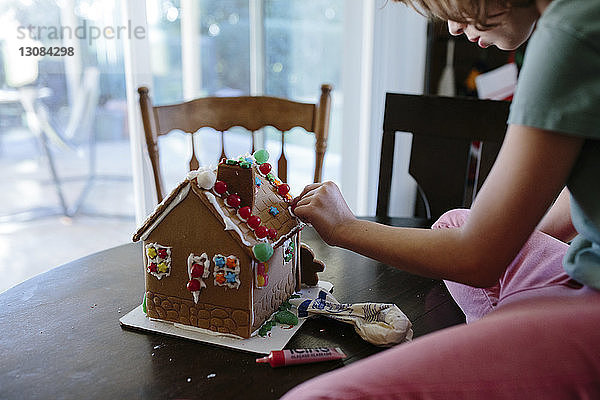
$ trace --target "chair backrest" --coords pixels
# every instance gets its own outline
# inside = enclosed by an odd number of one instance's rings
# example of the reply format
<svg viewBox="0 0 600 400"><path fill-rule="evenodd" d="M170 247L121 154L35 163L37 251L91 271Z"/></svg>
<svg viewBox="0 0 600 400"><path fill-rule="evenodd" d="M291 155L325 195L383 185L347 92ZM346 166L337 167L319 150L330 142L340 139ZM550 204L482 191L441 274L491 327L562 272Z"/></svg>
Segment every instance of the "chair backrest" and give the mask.
<svg viewBox="0 0 600 400"><path fill-rule="evenodd" d="M399 94L387 93L384 116L376 215L380 218L388 217L394 153L395 134L400 131L412 133L412 144L409 168L409 173L418 183L418 195L423 201L416 201L415 216L435 219L449 209L461 207L469 207L488 174L497 156L505 134L510 103L505 101L482 100L471 98L465 98Z"/></svg>
<svg viewBox="0 0 600 400"><path fill-rule="evenodd" d="M225 158L224 133L233 126L243 127L252 134L252 153L255 149L255 132L266 126L272 126L281 132L281 153L277 163L278 175L283 181L287 181L287 160L285 156L285 133L296 126L314 134L316 139L315 150L316 158L314 176L314 183L321 180L324 156L327 146L332 85L324 84L321 88L320 100L317 104L297 102L286 99L266 96L214 97L201 98L173 105L153 106L146 87L138 88L140 106L147 147L152 166L158 202L162 200L165 194L160 168L158 146L158 137L176 129L193 134L201 128L209 127L221 133L221 158ZM192 155L188 165L190 169L197 169L199 165L195 152L192 139Z"/></svg>

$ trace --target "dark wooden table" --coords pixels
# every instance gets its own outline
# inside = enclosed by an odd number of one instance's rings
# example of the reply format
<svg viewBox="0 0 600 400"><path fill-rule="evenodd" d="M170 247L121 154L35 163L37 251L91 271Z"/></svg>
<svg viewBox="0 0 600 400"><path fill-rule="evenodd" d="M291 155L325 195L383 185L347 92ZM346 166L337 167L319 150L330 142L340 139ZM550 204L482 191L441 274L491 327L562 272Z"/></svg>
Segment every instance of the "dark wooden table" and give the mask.
<svg viewBox="0 0 600 400"><path fill-rule="evenodd" d="M26 281L0 295L0 398L36 399L80 398L227 398L262 399L277 398L300 382L383 350L362 340L354 331L352 326L321 317L308 320L288 344L287 348L326 346L341 347L348 356L346 360L273 369L269 366L255 364L256 355L173 337L127 330L120 327L118 319L141 303L143 289L142 251L139 243L132 243L106 250L69 263ZM334 283L334 295L341 302L394 302L412 320L415 337L462 322L464 318L441 282L408 274L346 250L330 247L323 243L312 229L305 229L302 240L312 246L318 258L326 262L327 268L320 278Z"/></svg>

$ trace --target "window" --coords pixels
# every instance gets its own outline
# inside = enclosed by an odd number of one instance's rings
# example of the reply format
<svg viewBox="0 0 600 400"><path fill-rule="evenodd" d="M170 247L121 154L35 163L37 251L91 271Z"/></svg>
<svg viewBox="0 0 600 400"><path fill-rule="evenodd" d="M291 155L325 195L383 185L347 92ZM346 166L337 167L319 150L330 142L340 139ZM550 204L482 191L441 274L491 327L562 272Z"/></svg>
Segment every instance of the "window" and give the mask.
<svg viewBox="0 0 600 400"><path fill-rule="evenodd" d="M203 96L230 96L258 94L289 98L296 101L317 102L322 82L334 85L334 98L324 176L330 179L339 175L339 147L337 133L340 108L335 100L342 95L341 74L344 0L265 0L259 1L237 0L147 0L147 7L153 88L152 96L154 104L165 104ZM286 134L286 156L288 160L288 180L294 192L299 192L305 184L312 182L314 163L314 137L298 132ZM180 153L186 151L189 138L184 134L174 132L161 139L161 157L170 168L163 168L167 189L173 188L185 173L188 161ZM218 163L220 141L218 133L203 130L196 138L200 163L207 165ZM234 129L225 136L226 151L231 158L250 150L250 140L247 134ZM267 127L264 131L265 146L272 154L272 160L279 156L279 133ZM258 46L251 42L250 37L262 37ZM254 57L259 61L257 66L251 65Z"/></svg>

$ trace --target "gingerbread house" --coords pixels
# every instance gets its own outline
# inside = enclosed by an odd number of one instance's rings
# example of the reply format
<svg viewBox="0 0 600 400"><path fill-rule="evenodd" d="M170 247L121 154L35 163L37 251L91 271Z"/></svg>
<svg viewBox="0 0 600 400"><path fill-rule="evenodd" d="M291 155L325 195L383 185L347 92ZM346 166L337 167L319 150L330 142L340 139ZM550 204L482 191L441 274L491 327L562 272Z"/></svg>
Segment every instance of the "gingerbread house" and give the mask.
<svg viewBox="0 0 600 400"><path fill-rule="evenodd" d="M148 317L246 338L250 337L300 285L300 232L303 225L290 208L289 186L272 174L267 152L260 151L237 159L223 160L216 169L203 168L192 172L156 208L134 235L133 241L142 241L145 277L145 308Z"/></svg>

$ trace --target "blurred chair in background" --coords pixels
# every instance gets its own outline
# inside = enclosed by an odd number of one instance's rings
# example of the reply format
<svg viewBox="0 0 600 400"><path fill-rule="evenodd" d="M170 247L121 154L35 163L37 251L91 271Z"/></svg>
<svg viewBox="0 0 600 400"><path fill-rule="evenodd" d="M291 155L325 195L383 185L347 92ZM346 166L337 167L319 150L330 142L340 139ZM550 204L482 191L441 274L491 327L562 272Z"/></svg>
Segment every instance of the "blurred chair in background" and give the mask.
<svg viewBox="0 0 600 400"><path fill-rule="evenodd" d="M190 170L197 169L200 165L194 149L194 133L204 127L210 127L221 133L221 158L226 158L224 135L227 130L235 126L244 127L252 136L252 148L248 151L255 152L255 132L266 126L272 126L281 132L281 152L277 163L278 169L277 174L283 181L287 181L287 160L285 154L285 133L296 126L315 134L315 161L314 182L320 182L322 175L323 161L327 146L331 103L331 85L322 84L319 102L315 104L297 102L286 99L266 96L216 97L201 98L177 104L161 106L153 106L147 87L138 88L140 106L148 153L152 166L157 198L159 203L164 197L165 191L160 166L158 143L159 136L167 134L173 130L178 129L191 134L191 158L189 162Z"/></svg>

